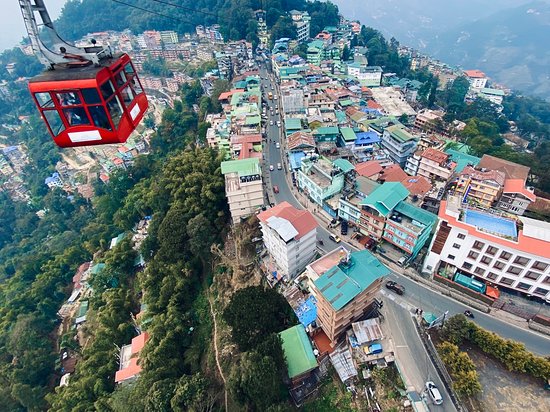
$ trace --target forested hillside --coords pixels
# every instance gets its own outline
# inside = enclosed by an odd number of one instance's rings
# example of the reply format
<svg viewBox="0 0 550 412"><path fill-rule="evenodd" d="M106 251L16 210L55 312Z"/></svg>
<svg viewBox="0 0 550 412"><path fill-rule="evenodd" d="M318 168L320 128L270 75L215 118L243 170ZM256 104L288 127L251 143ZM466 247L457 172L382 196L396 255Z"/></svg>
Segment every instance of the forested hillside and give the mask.
<svg viewBox="0 0 550 412"><path fill-rule="evenodd" d="M290 27L289 17L285 13L294 9L309 11L312 18L311 32L316 33L327 25L335 25L338 21L338 8L329 2L298 0L195 0L167 1L145 0L140 1L130 0L123 2L140 8L135 8L109 0L69 0L56 24L58 31L69 39L74 40L88 33L105 30L123 30L128 28L136 33L146 30L175 30L181 33L194 33L196 25L209 25L218 23L225 38L233 40L246 39L251 42L256 40L256 22L253 12L259 9L266 10L268 27ZM157 14L145 12L144 8Z"/></svg>

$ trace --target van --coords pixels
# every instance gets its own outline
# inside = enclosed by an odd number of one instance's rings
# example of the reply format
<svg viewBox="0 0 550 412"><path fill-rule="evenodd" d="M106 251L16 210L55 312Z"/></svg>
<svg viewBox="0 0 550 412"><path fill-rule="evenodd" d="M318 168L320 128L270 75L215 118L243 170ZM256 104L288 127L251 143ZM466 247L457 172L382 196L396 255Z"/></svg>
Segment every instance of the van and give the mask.
<svg viewBox="0 0 550 412"><path fill-rule="evenodd" d="M403 256L404 257L399 258L398 262L397 262L399 266L403 267L406 263L407 261L407 257Z"/></svg>

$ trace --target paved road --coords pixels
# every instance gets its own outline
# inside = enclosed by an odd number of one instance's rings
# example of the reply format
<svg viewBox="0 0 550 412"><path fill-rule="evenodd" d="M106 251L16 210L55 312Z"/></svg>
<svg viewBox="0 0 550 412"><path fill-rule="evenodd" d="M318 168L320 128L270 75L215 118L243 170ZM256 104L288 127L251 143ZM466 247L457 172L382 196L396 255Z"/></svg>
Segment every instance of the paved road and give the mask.
<svg viewBox="0 0 550 412"><path fill-rule="evenodd" d="M411 313L412 306L399 297L389 292L383 291L385 305L382 310L386 323L391 331L395 355L408 391L414 390L419 393L423 393L425 382L429 380L433 381L438 387L444 400L442 405L433 405L429 397L425 399L429 405L430 411L456 411L448 393L442 383L432 363L427 354L414 325Z"/></svg>

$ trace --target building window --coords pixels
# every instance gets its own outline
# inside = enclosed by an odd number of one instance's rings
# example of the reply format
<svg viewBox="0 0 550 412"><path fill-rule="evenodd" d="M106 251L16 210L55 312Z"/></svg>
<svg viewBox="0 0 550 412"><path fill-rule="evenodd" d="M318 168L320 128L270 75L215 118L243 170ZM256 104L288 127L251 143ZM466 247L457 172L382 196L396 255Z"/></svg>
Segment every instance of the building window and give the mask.
<svg viewBox="0 0 550 412"><path fill-rule="evenodd" d="M485 244L484 243L479 241L475 241L473 245L473 248L477 250L482 250L482 248L483 248Z"/></svg>
<svg viewBox="0 0 550 412"><path fill-rule="evenodd" d="M474 273L479 275L482 276L485 272L485 270L479 267L477 267L474 272Z"/></svg>
<svg viewBox="0 0 550 412"><path fill-rule="evenodd" d="M465 234L459 233L457 236L458 239L465 239L466 235L465 237Z"/></svg>
<svg viewBox="0 0 550 412"><path fill-rule="evenodd" d="M492 261L492 259L486 256L483 256L480 262L484 264L489 265Z"/></svg>
<svg viewBox="0 0 550 412"><path fill-rule="evenodd" d="M492 272L490 272L487 276L487 278L494 281L495 280L498 278L498 275Z"/></svg>
<svg viewBox="0 0 550 412"><path fill-rule="evenodd" d="M523 276L528 279L534 280L536 281L541 275L541 274L531 271L529 271Z"/></svg>
<svg viewBox="0 0 550 412"><path fill-rule="evenodd" d="M507 271L507 273L510 273L515 275L519 275L522 271L522 269L514 266L510 266Z"/></svg>
<svg viewBox="0 0 550 412"><path fill-rule="evenodd" d="M508 261L511 257L512 256L511 253L504 251L503 251L500 256L500 259L502 259L506 261Z"/></svg>
<svg viewBox="0 0 550 412"><path fill-rule="evenodd" d="M455 256L450 254L448 255L448 259L453 260L455 259Z"/></svg>
<svg viewBox="0 0 550 412"><path fill-rule="evenodd" d="M531 285L522 282L518 282L517 286L515 286L519 289L527 291L531 288Z"/></svg>
<svg viewBox="0 0 550 412"><path fill-rule="evenodd" d="M541 271L545 271L548 266L548 264L539 261L535 261L532 266L532 268Z"/></svg>
<svg viewBox="0 0 550 412"><path fill-rule="evenodd" d="M546 296L547 293L548 295L548 290L547 290L543 288L538 287L532 292L535 294L542 296Z"/></svg>
<svg viewBox="0 0 550 412"><path fill-rule="evenodd" d="M530 262L530 259L527 258L522 256L517 256L514 261L514 263L520 265L524 267Z"/></svg>
<svg viewBox="0 0 550 412"><path fill-rule="evenodd" d="M462 266L462 268L466 270L470 270L472 268L472 264L467 262L464 262Z"/></svg>
<svg viewBox="0 0 550 412"><path fill-rule="evenodd" d="M471 253L470 251L467 257L471 259L476 260L479 255L479 253L471 251Z"/></svg>
<svg viewBox="0 0 550 412"><path fill-rule="evenodd" d="M505 264L501 262L497 261L493 266L495 268L499 270L502 270L505 266Z"/></svg>
<svg viewBox="0 0 550 412"><path fill-rule="evenodd" d="M543 283L550 284L550 276L546 276L543 282Z"/></svg>
<svg viewBox="0 0 550 412"><path fill-rule="evenodd" d="M489 246L486 251L486 253L492 256L493 256L498 252L498 248L491 246Z"/></svg>
<svg viewBox="0 0 550 412"><path fill-rule="evenodd" d="M512 285L514 282L514 280L510 278L502 277L499 283L503 284L504 285Z"/></svg>
<svg viewBox="0 0 550 412"><path fill-rule="evenodd" d="M453 244L453 248L460 249L461 246L459 244L455 243Z"/></svg>

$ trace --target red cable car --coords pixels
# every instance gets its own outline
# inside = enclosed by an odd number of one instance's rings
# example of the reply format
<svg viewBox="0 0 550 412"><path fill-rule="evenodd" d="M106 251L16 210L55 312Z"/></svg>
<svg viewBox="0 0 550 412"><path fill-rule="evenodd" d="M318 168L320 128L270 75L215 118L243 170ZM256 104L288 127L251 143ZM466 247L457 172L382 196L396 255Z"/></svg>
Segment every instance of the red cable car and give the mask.
<svg viewBox="0 0 550 412"><path fill-rule="evenodd" d="M30 80L29 87L36 104L56 144L61 147L69 147L124 143L142 119L148 107L148 101L128 55L120 54L110 58L102 59L99 66L93 64L72 66L44 72Z"/></svg>
<svg viewBox="0 0 550 412"><path fill-rule="evenodd" d="M88 47L76 47L60 38L54 27L43 0L19 0L22 15L33 50L38 58L49 70L30 80L29 87L34 100L56 144L61 147L68 147L124 143L142 119L148 107L148 101L128 55L124 54L113 55L110 47L97 46L93 39ZM48 35L51 41L47 43L42 41L41 35ZM42 24L38 25L35 14L39 14Z"/></svg>

